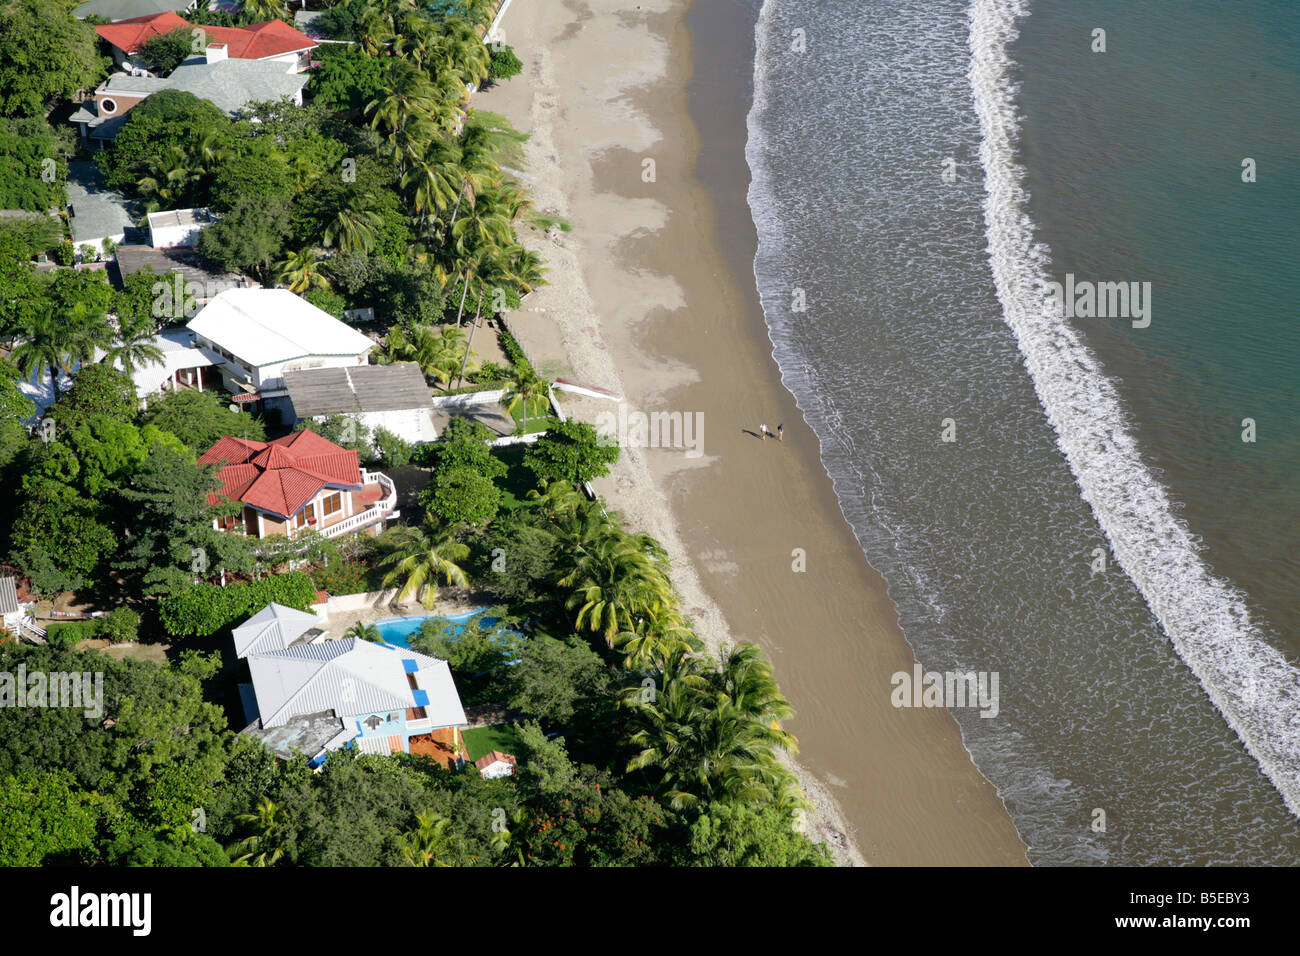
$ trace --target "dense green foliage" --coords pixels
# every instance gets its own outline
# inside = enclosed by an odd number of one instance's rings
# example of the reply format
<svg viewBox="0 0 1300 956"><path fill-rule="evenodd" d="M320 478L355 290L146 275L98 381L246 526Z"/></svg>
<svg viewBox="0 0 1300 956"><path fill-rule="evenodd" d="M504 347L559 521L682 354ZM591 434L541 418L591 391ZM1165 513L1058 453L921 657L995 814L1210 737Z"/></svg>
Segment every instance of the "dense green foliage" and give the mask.
<svg viewBox="0 0 1300 956"><path fill-rule="evenodd" d="M155 35L145 42L138 55L139 60L150 67L153 72L165 75L194 53L194 39L189 28L180 27L167 33Z"/></svg>
<svg viewBox="0 0 1300 956"><path fill-rule="evenodd" d="M166 632L175 636L209 636L242 621L272 602L306 611L315 600L316 589L309 576L301 572L288 572L256 580L221 586L199 583L159 601L159 614Z"/></svg>
<svg viewBox="0 0 1300 956"><path fill-rule="evenodd" d="M64 152L67 144L61 142L47 124L38 118L0 120L0 209L10 210L21 209L43 213L64 206L67 168Z"/></svg>
<svg viewBox="0 0 1300 956"><path fill-rule="evenodd" d="M81 89L93 89L107 72L110 61L98 52L98 36L90 25L71 17L71 10L78 5L74 0L3 0L0 4L0 115L15 117L40 117L59 99L70 99Z"/></svg>
<svg viewBox="0 0 1300 956"><path fill-rule="evenodd" d="M579 484L608 474L610 466L619 460L619 447L602 438L591 425L571 419L565 422L552 419L544 436L529 447L524 459L525 465L533 471L540 482L562 481L572 484Z"/></svg>

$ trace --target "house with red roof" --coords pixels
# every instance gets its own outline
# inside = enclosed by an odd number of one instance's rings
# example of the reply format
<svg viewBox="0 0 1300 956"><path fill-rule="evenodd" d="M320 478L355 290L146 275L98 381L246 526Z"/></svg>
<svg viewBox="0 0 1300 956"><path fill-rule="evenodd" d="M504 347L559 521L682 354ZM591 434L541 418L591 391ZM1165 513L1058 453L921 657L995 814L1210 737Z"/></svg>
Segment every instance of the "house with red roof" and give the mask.
<svg viewBox="0 0 1300 956"><path fill-rule="evenodd" d="M280 20L239 27L223 27L192 24L174 12L166 11L161 13L125 19L95 27L96 31L108 44L115 63L128 72L149 65L135 62L134 58L150 39L178 30L190 31L199 44L195 49L196 54L207 48L209 61L224 58L268 61L283 64L287 73L305 72L310 63L310 52L319 45L316 41Z"/></svg>
<svg viewBox="0 0 1300 956"><path fill-rule="evenodd" d="M515 756L504 752L494 750L475 761L475 765L483 779L493 779L513 775L516 767L517 760Z"/></svg>
<svg viewBox="0 0 1300 956"><path fill-rule="evenodd" d="M330 538L363 529L376 534L386 520L397 518L395 485L386 475L360 468L357 453L342 447L307 429L265 443L226 435L199 457L199 464L219 464L222 488L207 498L212 506L227 500L243 505L240 515L214 521L214 528L259 538L275 535L293 536L309 527Z"/></svg>

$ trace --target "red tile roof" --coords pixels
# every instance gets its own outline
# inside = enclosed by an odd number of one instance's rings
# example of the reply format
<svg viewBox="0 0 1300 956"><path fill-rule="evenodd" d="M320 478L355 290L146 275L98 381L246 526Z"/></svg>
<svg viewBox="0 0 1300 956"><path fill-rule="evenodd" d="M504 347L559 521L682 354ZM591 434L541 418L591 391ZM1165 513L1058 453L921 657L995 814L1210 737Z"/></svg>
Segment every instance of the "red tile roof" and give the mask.
<svg viewBox="0 0 1300 956"><path fill-rule="evenodd" d="M219 475L223 485L222 491L208 496L209 504L217 504L223 496L286 518L295 514L327 485L361 486L362 482L357 453L341 447L306 429L266 443L227 436L220 439L197 460L201 464L224 463Z"/></svg>
<svg viewBox="0 0 1300 956"><path fill-rule="evenodd" d="M506 753L494 750L485 755L475 762L475 767L481 771L499 761L504 762L513 767L516 765L516 757Z"/></svg>
<svg viewBox="0 0 1300 956"><path fill-rule="evenodd" d="M280 20L273 20L264 23L234 28L211 26L196 27L205 31L207 43L225 43L228 57L244 59L261 59L317 47L317 42ZM152 38L178 29L191 30L197 28L172 11L158 14L127 19L95 27L97 33L111 44L129 55L137 52Z"/></svg>

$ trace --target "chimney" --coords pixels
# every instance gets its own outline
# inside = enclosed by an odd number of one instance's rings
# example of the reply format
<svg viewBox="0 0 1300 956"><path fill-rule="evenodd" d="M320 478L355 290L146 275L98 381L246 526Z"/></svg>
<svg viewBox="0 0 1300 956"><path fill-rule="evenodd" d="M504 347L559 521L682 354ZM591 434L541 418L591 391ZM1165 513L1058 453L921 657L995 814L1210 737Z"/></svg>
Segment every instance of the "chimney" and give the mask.
<svg viewBox="0 0 1300 956"><path fill-rule="evenodd" d="M228 60L227 44L223 43L210 43L206 49L206 62L210 64Z"/></svg>

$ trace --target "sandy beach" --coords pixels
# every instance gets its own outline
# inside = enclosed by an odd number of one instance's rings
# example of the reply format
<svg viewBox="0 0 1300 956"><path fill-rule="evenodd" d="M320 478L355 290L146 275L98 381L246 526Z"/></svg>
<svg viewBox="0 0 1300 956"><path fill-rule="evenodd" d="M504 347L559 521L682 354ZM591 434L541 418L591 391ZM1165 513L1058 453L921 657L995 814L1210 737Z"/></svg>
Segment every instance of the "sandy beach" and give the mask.
<svg viewBox="0 0 1300 956"><path fill-rule="evenodd" d="M764 647L798 716L788 724L802 745L796 769L815 808L808 832L829 844L842 865L1021 865L1025 850L993 788L973 767L949 712L891 707L889 677L915 663L879 575L869 566L843 517L818 455L818 444L780 380L751 276L756 237L744 195L750 177L744 159L753 24L748 13L728 0L692 5L690 0L658 0L634 6L609 0L514 1L501 25L524 64L524 75L475 96L475 107L502 113L530 137L522 179L532 190L537 212L566 219L571 232L525 231L525 243L547 259L550 282L507 319L531 358L548 377L562 376L621 395L630 410L680 412L700 424L701 456L689 458L681 448L625 448L618 466L595 486L632 528L656 535L674 558L674 580L701 636L714 648L726 641L752 640ZM586 421L618 409L613 402L560 395L566 412ZM760 438L759 425L784 426L782 441Z"/></svg>

